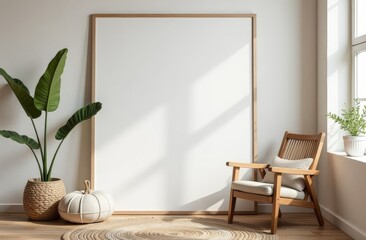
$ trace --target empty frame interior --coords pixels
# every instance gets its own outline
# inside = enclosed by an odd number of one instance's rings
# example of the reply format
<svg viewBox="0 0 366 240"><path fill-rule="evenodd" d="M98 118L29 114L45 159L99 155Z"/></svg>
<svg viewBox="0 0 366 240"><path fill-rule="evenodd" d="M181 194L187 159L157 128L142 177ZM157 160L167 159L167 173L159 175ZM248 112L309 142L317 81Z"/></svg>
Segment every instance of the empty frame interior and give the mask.
<svg viewBox="0 0 366 240"><path fill-rule="evenodd" d="M93 121L92 142L92 183L95 189L103 190L111 194L115 200L116 213L209 212L227 211L232 168L225 167L225 161L252 162L256 155L255 108L255 15L232 15L163 15L102 15L92 15L93 35L92 69L93 83L93 100L102 102L103 108ZM253 203L239 201L237 209L243 211L254 211ZM242 179L252 179L252 172L242 169Z"/></svg>

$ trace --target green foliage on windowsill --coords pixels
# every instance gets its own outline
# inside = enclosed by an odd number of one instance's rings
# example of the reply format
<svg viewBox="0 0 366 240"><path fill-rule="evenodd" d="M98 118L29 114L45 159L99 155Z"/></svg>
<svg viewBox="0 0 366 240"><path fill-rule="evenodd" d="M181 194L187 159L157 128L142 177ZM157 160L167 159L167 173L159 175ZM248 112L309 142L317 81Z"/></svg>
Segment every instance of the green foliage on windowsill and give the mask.
<svg viewBox="0 0 366 240"><path fill-rule="evenodd" d="M358 136L364 134L366 134L366 105L361 109L361 105L359 100L358 99L354 99L354 104L353 106L342 109L342 113L340 117L339 115L333 113L329 113L326 115L336 123L340 125L340 128L347 132L352 136Z"/></svg>

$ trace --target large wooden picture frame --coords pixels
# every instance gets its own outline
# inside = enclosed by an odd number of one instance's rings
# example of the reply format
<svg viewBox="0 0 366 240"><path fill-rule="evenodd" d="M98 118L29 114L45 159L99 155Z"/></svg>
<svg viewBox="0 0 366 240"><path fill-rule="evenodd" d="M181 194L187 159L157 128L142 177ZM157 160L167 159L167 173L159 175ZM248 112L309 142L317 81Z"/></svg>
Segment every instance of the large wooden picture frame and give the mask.
<svg viewBox="0 0 366 240"><path fill-rule="evenodd" d="M254 162L257 156L256 137L256 16L252 14L96 14L91 16L92 26L92 100L102 102L103 108L96 118L92 120L91 187L111 193L116 203L115 213L141 214L166 213L222 213L227 212L230 183L231 169L225 166L225 162L232 160L246 162ZM237 205L238 211L253 212L256 206L250 202L242 202ZM253 179L253 174L249 171L243 169L241 179Z"/></svg>

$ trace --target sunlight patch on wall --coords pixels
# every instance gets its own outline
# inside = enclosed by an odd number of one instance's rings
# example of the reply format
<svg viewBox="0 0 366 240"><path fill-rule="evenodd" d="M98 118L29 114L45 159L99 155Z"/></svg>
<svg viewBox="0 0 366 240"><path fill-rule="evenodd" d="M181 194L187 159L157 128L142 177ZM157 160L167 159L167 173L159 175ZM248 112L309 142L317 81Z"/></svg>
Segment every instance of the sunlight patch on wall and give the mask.
<svg viewBox="0 0 366 240"><path fill-rule="evenodd" d="M191 111L191 115L189 127L191 132L193 133L203 128L209 124L211 120L217 118L231 108L234 104L239 102L245 96L250 96L251 92L251 85L246 84L251 82L250 55L251 57L249 44L246 45L233 54L228 58L194 82L190 91L191 97L190 107ZM225 92L221 90L225 88ZM248 105L246 109L250 109Z"/></svg>
<svg viewBox="0 0 366 240"><path fill-rule="evenodd" d="M338 71L337 71L332 74L332 75L328 77L328 101L328 112L330 112L338 114L340 113L339 102L339 76ZM327 151L339 151L339 139L343 134L340 130L339 125L335 123L332 119L327 118L327 125L328 127L327 132L328 132L327 139L328 143L327 147L328 147Z"/></svg>
<svg viewBox="0 0 366 240"><path fill-rule="evenodd" d="M139 176L143 176L148 183L152 181L152 175L141 174L142 170L146 168L146 156L149 156L149 164L159 164L159 159L163 158L166 154L167 149L166 148L167 144L162 144L167 142L167 118L166 114L167 110L163 104L148 113L142 118L124 130L123 134L117 134L109 141L102 145L100 151L98 151L96 157L108 158L108 162L117 162L120 164L116 166L111 166L103 163L103 160L96 162L96 168L106 172L118 173L118 171L110 171L111 167L121 168L123 171L126 178L134 179ZM103 185L120 178L118 175L109 174L111 175L99 177L97 183ZM133 161L136 167L128 171L125 170L129 167L129 161ZM120 157L123 156L133 156L133 159L125 159ZM138 168L139 165L142 168Z"/></svg>
<svg viewBox="0 0 366 240"><path fill-rule="evenodd" d="M338 42L339 36L339 5L338 0L329 0L328 3L328 33L327 35L329 40L328 41L328 50L327 52L329 58L331 56L338 50L339 46L339 40Z"/></svg>

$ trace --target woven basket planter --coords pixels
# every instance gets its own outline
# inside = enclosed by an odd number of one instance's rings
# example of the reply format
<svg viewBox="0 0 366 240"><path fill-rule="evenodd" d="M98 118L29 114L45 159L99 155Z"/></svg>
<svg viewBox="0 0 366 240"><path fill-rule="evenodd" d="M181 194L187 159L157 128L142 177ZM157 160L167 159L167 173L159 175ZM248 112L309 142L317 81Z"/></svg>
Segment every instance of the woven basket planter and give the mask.
<svg viewBox="0 0 366 240"><path fill-rule="evenodd" d="M57 178L53 178L48 182L43 182L38 179L29 179L26 185L24 190L23 201L24 208L27 215L30 220L42 221L58 219L59 218L58 209L58 205L59 201L66 193L64 184L62 180Z"/></svg>

